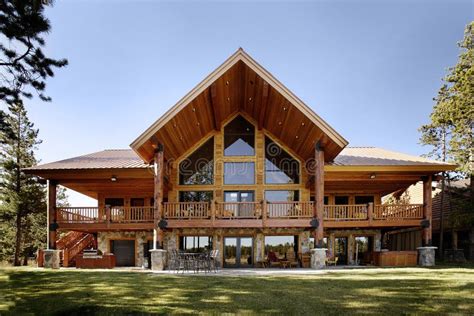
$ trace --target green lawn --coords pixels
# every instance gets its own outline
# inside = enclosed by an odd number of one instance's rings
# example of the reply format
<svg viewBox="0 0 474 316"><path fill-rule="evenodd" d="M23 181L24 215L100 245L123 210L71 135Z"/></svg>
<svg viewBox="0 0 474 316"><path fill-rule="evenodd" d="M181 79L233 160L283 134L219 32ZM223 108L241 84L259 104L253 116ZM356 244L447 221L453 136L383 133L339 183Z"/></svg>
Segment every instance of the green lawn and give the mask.
<svg viewBox="0 0 474 316"><path fill-rule="evenodd" d="M465 314L474 314L474 271L472 267L452 268L446 267L430 269L413 268L349 270L329 272L320 275L268 276L231 276L161 275L149 273L114 271L45 270L28 268L0 268L0 314L53 314L76 315L85 313L94 314L193 313L227 313L250 314L260 313L297 314L346 314L363 313L406 314L419 313L444 314L448 313Z"/></svg>

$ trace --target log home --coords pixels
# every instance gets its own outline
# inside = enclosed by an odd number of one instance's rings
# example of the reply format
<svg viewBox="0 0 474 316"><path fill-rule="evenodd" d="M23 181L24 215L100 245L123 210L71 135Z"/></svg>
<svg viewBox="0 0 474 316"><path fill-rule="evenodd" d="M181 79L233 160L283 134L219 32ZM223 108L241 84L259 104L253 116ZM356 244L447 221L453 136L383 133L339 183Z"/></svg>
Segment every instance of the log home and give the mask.
<svg viewBox="0 0 474 316"><path fill-rule="evenodd" d="M129 149L104 151L33 167L25 171L48 180L48 245L50 250L61 249L64 255L63 264L67 266L84 247L95 245L100 251L115 253L117 266L151 266L155 269L166 268L166 253L176 249L217 249L223 267L254 266L265 263L270 240L281 240L297 254L301 265L306 266L311 252L313 267L323 266L325 257L336 258L341 264L373 263L376 254L384 248L384 237L415 228L424 250L430 253L432 228L431 183L438 172L454 169L452 165L372 147L348 147L348 141L344 138L245 52L239 49L136 139ZM56 185L61 185L98 200L97 207L56 207ZM383 196L405 189L419 180L423 181L424 199L421 204L381 204ZM365 122L353 128L371 128Z"/></svg>

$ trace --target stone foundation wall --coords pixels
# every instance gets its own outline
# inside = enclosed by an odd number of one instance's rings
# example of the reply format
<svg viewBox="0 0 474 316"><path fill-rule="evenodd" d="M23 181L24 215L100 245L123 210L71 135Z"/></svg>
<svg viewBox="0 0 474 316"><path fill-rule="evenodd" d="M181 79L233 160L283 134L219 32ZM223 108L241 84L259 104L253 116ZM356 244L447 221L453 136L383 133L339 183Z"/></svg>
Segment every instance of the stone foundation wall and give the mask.
<svg viewBox="0 0 474 316"><path fill-rule="evenodd" d="M148 240L152 239L152 232L146 231L120 231L116 232L98 232L97 239L98 249L104 253L111 252L110 245L110 240L135 240L135 266L140 267L145 266L144 244L146 244Z"/></svg>

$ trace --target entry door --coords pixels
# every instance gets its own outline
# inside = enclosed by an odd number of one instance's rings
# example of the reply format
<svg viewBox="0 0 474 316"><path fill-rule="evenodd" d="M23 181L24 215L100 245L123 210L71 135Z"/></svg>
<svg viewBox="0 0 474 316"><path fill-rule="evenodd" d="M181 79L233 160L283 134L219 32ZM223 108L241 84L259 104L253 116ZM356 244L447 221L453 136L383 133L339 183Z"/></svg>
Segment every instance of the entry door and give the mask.
<svg viewBox="0 0 474 316"><path fill-rule="evenodd" d="M242 268L249 267L253 266L253 239L250 237L224 237L224 267L233 268Z"/></svg>
<svg viewBox="0 0 474 316"><path fill-rule="evenodd" d="M112 252L115 256L116 262L116 266L135 266L135 240L111 240L111 248Z"/></svg>
<svg viewBox="0 0 474 316"><path fill-rule="evenodd" d="M254 202L254 191L225 191L224 194L224 202ZM233 213L234 211L234 216L239 217L254 217L254 206L246 204L241 205L235 205L231 206Z"/></svg>

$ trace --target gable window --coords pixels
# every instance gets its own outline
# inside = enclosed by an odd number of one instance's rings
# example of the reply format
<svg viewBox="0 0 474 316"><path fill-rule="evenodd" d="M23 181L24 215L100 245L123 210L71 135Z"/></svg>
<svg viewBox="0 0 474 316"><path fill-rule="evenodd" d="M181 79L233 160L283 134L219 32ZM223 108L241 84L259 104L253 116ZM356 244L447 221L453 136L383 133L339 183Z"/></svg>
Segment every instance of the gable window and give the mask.
<svg viewBox="0 0 474 316"><path fill-rule="evenodd" d="M254 162L225 162L224 165L224 184L233 184L237 185L242 184L255 184L255 166Z"/></svg>
<svg viewBox="0 0 474 316"><path fill-rule="evenodd" d="M181 185L206 185L213 184L214 168L214 138L212 137L179 164L179 181Z"/></svg>
<svg viewBox="0 0 474 316"><path fill-rule="evenodd" d="M284 150L269 138L267 136L265 139L265 182L268 184L295 184L299 183L299 168L300 170L299 162L292 157Z"/></svg>
<svg viewBox="0 0 474 316"><path fill-rule="evenodd" d="M224 127L224 156L255 156L255 129L253 125L246 120L242 116L238 116Z"/></svg>

